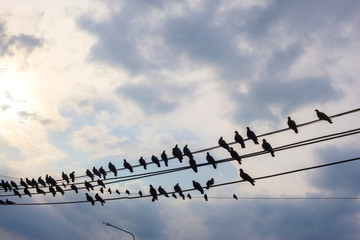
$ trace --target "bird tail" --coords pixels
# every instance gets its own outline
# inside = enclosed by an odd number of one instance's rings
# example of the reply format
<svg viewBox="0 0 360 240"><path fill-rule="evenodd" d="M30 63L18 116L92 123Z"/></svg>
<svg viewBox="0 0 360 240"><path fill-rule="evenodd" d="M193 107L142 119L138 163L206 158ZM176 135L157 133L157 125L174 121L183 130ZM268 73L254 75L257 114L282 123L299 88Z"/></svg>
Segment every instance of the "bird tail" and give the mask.
<svg viewBox="0 0 360 240"><path fill-rule="evenodd" d="M217 167L215 163L213 165L214 170L215 169L217 168Z"/></svg>
<svg viewBox="0 0 360 240"><path fill-rule="evenodd" d="M273 157L275 157L275 155L273 151L271 153L272 158Z"/></svg>
<svg viewBox="0 0 360 240"><path fill-rule="evenodd" d="M254 180L250 182L254 187L255 185L255 181Z"/></svg>

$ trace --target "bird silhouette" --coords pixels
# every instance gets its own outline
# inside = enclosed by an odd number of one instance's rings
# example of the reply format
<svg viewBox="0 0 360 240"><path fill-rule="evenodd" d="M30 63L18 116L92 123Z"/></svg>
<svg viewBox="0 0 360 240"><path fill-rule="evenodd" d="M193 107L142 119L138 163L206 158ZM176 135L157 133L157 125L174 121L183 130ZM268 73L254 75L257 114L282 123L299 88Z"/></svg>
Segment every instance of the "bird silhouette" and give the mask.
<svg viewBox="0 0 360 240"><path fill-rule="evenodd" d="M131 173L133 172L133 168L132 167L126 160L125 158L123 164L124 168L128 169Z"/></svg>
<svg viewBox="0 0 360 240"><path fill-rule="evenodd" d="M157 192L155 188L151 185L150 186L150 193L152 197L152 202L155 202L153 201L158 200L157 196Z"/></svg>
<svg viewBox="0 0 360 240"><path fill-rule="evenodd" d="M130 195L130 191L128 190L126 190L125 193L129 195Z"/></svg>
<svg viewBox="0 0 360 240"><path fill-rule="evenodd" d="M259 144L258 141L257 137L253 131L252 132L248 126L247 128L247 135L248 139L249 139L253 140L254 144Z"/></svg>
<svg viewBox="0 0 360 240"><path fill-rule="evenodd" d="M181 188L178 183L174 186L175 193L176 191L184 200L185 198L185 197L183 193Z"/></svg>
<svg viewBox="0 0 360 240"><path fill-rule="evenodd" d="M95 168L95 165L92 170L93 170L93 173L99 177L100 178L101 178L101 174L97 168Z"/></svg>
<svg viewBox="0 0 360 240"><path fill-rule="evenodd" d="M57 183L55 179L50 176L48 176L48 180L49 184L53 186L57 185Z"/></svg>
<svg viewBox="0 0 360 240"><path fill-rule="evenodd" d="M18 190L18 186L15 182L11 180L10 185L17 190Z"/></svg>
<svg viewBox="0 0 360 240"><path fill-rule="evenodd" d="M231 147L230 149L230 153L232 158L238 161L239 164L241 164L241 158L239 154Z"/></svg>
<svg viewBox="0 0 360 240"><path fill-rule="evenodd" d="M143 195L141 189L138 193L140 196L141 198Z"/></svg>
<svg viewBox="0 0 360 240"><path fill-rule="evenodd" d="M183 158L181 150L178 148L178 144L176 144L176 145L172 150L172 152L173 156L179 159L180 163L182 162Z"/></svg>
<svg viewBox="0 0 360 240"><path fill-rule="evenodd" d="M87 201L91 202L91 203L94 207L95 202L93 198L87 193L86 194L85 192Z"/></svg>
<svg viewBox="0 0 360 240"><path fill-rule="evenodd" d="M46 187L46 183L45 182L41 177L41 175L38 179L39 184L40 184L44 187Z"/></svg>
<svg viewBox="0 0 360 240"><path fill-rule="evenodd" d="M28 186L25 181L24 182L22 178L20 178L20 186L21 184L24 188L28 188Z"/></svg>
<svg viewBox="0 0 360 240"><path fill-rule="evenodd" d="M147 164L145 160L144 160L142 156L141 156L139 160L140 165L142 165L146 171L147 168Z"/></svg>
<svg viewBox="0 0 360 240"><path fill-rule="evenodd" d="M159 167L160 167L160 163L158 158L156 156L152 155L151 159L153 163L154 163Z"/></svg>
<svg viewBox="0 0 360 240"><path fill-rule="evenodd" d="M55 184L56 191L60 192L63 196L64 195L64 191L63 190L60 186L56 185Z"/></svg>
<svg viewBox="0 0 360 240"><path fill-rule="evenodd" d="M248 174L243 171L243 169L240 169L240 176L244 181L248 181L249 182L254 186L255 186L255 180L252 179Z"/></svg>
<svg viewBox="0 0 360 240"><path fill-rule="evenodd" d="M54 186L50 186L49 189L49 190L52 194L54 198L56 194L56 190L52 187Z"/></svg>
<svg viewBox="0 0 360 240"><path fill-rule="evenodd" d="M37 182L33 177L31 181L33 185L31 186L35 187L38 187L38 183Z"/></svg>
<svg viewBox="0 0 360 240"><path fill-rule="evenodd" d="M206 186L207 190L208 189L214 184L214 178L211 178L211 179L207 181Z"/></svg>
<svg viewBox="0 0 360 240"><path fill-rule="evenodd" d="M69 178L70 177L72 182L76 181L75 180L75 171L73 171L69 174Z"/></svg>
<svg viewBox="0 0 360 240"><path fill-rule="evenodd" d="M233 198L236 200L238 200L238 197L234 194L233 193Z"/></svg>
<svg viewBox="0 0 360 240"><path fill-rule="evenodd" d="M91 178L92 181L94 181L94 176L92 172L88 169L86 171L86 175Z"/></svg>
<svg viewBox="0 0 360 240"><path fill-rule="evenodd" d="M104 206L105 200L104 199L100 197L98 193L95 194L95 199L100 202L102 206Z"/></svg>
<svg viewBox="0 0 360 240"><path fill-rule="evenodd" d="M101 166L99 169L99 171L102 175L105 180L107 175L107 174L103 167Z"/></svg>
<svg viewBox="0 0 360 240"><path fill-rule="evenodd" d="M169 197L166 191L165 192L165 188L164 190L160 185L158 188L159 193L164 195L165 197L169 198Z"/></svg>
<svg viewBox="0 0 360 240"><path fill-rule="evenodd" d="M225 140L224 141L222 135L218 141L219 146L223 147L224 148L229 151L230 151L230 150L229 146Z"/></svg>
<svg viewBox="0 0 360 240"><path fill-rule="evenodd" d="M0 199L0 205L6 205L6 203Z"/></svg>
<svg viewBox="0 0 360 240"><path fill-rule="evenodd" d="M104 191L103 186L102 188L101 186L100 191L103 195Z"/></svg>
<svg viewBox="0 0 360 240"><path fill-rule="evenodd" d="M34 187L33 182L32 184L32 180L31 182L28 178L25 179L27 184L28 185L32 187Z"/></svg>
<svg viewBox="0 0 360 240"><path fill-rule="evenodd" d="M73 183L71 186L71 189L75 191L77 193L78 193L78 189Z"/></svg>
<svg viewBox="0 0 360 240"><path fill-rule="evenodd" d="M185 145L183 149L183 153L191 159L193 158L193 156L187 145Z"/></svg>
<svg viewBox="0 0 360 240"><path fill-rule="evenodd" d="M13 189L14 194L18 196L20 198L21 198L21 194L15 189Z"/></svg>
<svg viewBox="0 0 360 240"><path fill-rule="evenodd" d="M6 184L4 180L1 180L1 184L0 184L3 188L5 192L9 191L10 189L9 189L7 184ZM9 187L11 188L11 186Z"/></svg>
<svg viewBox="0 0 360 240"><path fill-rule="evenodd" d="M290 118L290 116L288 116L288 120L287 123L290 129L294 130L295 133L298 133L297 125L296 125L295 121Z"/></svg>
<svg viewBox="0 0 360 240"><path fill-rule="evenodd" d="M89 191L91 190L89 189L94 190L93 185L89 182L85 180L84 184L87 190Z"/></svg>
<svg viewBox="0 0 360 240"><path fill-rule="evenodd" d="M117 188L115 192L119 195L120 195L120 192Z"/></svg>
<svg viewBox="0 0 360 240"><path fill-rule="evenodd" d="M332 121L325 113L321 112L317 109L315 109L317 116L320 120L324 120L330 122L328 123L332 124Z"/></svg>
<svg viewBox="0 0 360 240"><path fill-rule="evenodd" d="M46 194L43 190L38 187L36 187L36 189L37 193L41 194L46 195Z"/></svg>
<svg viewBox="0 0 360 240"><path fill-rule="evenodd" d="M105 185L103 181L99 179L97 181L98 185L99 185L105 188Z"/></svg>
<svg viewBox="0 0 360 240"><path fill-rule="evenodd" d="M177 199L177 197L175 193L172 193L172 197L176 199Z"/></svg>
<svg viewBox="0 0 360 240"><path fill-rule="evenodd" d="M111 188L108 188L108 191L111 195L112 193L112 192Z"/></svg>
<svg viewBox="0 0 360 240"><path fill-rule="evenodd" d="M24 194L29 195L27 196L31 197L31 194L28 188L24 188L24 190L23 188Z"/></svg>
<svg viewBox="0 0 360 240"><path fill-rule="evenodd" d="M117 174L117 170L115 166L110 162L109 162L108 166L109 170L113 172L116 178Z"/></svg>
<svg viewBox="0 0 360 240"><path fill-rule="evenodd" d="M188 193L187 196L189 199L192 199L191 195Z"/></svg>
<svg viewBox="0 0 360 240"><path fill-rule="evenodd" d="M196 161L192 158L190 158L189 163L189 164L195 173L197 173L198 172L197 167Z"/></svg>
<svg viewBox="0 0 360 240"><path fill-rule="evenodd" d="M275 157L273 149L271 145L264 139L263 138L262 148L266 151L272 154L270 155L273 157Z"/></svg>
<svg viewBox="0 0 360 240"><path fill-rule="evenodd" d="M166 168L168 165L168 158L166 152L165 154L165 150L164 150L161 155L161 159L164 161Z"/></svg>
<svg viewBox="0 0 360 240"><path fill-rule="evenodd" d="M11 201L7 199L6 198L5 204L7 205L11 205L15 204L15 202Z"/></svg>
<svg viewBox="0 0 360 240"><path fill-rule="evenodd" d="M66 181L68 185L70 183L68 175L66 174L62 171L62 179Z"/></svg>
<svg viewBox="0 0 360 240"><path fill-rule="evenodd" d="M209 152L207 152L206 161L207 159L208 163L212 164L212 165L215 170L217 167L217 165L215 159L211 156Z"/></svg>
<svg viewBox="0 0 360 240"><path fill-rule="evenodd" d="M208 201L208 197L207 194L204 194L204 197L205 201Z"/></svg>
<svg viewBox="0 0 360 240"><path fill-rule="evenodd" d="M243 149L244 147L245 149L245 143L243 137L237 132L239 131L235 131L235 135L234 138L235 142L239 143Z"/></svg>
<svg viewBox="0 0 360 240"><path fill-rule="evenodd" d="M62 185L65 189L66 187L66 186L64 182L63 181Z"/></svg>
<svg viewBox="0 0 360 240"><path fill-rule="evenodd" d="M194 189L198 190L198 192L199 190L201 194L204 194L204 191L200 183L196 181L193 180L192 183L193 183Z"/></svg>

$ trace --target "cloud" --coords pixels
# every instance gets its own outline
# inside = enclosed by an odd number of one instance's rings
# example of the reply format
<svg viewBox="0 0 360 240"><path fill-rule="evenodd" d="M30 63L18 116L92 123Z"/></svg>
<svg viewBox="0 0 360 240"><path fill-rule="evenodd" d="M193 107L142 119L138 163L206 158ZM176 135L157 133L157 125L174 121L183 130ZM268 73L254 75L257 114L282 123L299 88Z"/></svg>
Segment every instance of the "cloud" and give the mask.
<svg viewBox="0 0 360 240"><path fill-rule="evenodd" d="M20 118L24 120L28 120L28 119L37 121L42 125L48 125L54 122L50 119L45 119L40 116L39 113L34 113L26 111L18 111L17 114Z"/></svg>

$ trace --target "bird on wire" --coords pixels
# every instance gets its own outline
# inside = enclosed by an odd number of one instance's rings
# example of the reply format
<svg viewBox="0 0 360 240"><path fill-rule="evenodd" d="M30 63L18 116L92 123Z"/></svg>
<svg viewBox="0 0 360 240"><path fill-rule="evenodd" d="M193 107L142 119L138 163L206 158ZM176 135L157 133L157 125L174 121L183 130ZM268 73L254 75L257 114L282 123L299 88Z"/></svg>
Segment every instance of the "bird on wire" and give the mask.
<svg viewBox="0 0 360 240"><path fill-rule="evenodd" d="M103 167L101 166L99 169L99 171L102 175L105 180L107 175L107 174Z"/></svg>
<svg viewBox="0 0 360 240"><path fill-rule="evenodd" d="M241 164L241 158L239 154L231 147L230 149L230 153L232 158L238 161L239 164Z"/></svg>
<svg viewBox="0 0 360 240"><path fill-rule="evenodd" d="M75 171L73 171L69 174L69 178L70 177L72 182L76 181L75 180Z"/></svg>
<svg viewBox="0 0 360 240"><path fill-rule="evenodd" d="M49 188L49 192L51 192L53 196L54 198L56 194L56 191L53 186L50 186Z"/></svg>
<svg viewBox="0 0 360 240"><path fill-rule="evenodd" d="M172 152L173 156L179 159L180 163L182 162L183 158L181 150L178 148L178 144L176 144L174 148L173 147Z"/></svg>
<svg viewBox="0 0 360 240"><path fill-rule="evenodd" d="M236 200L238 200L238 199L237 195L233 194L233 198Z"/></svg>
<svg viewBox="0 0 360 240"><path fill-rule="evenodd" d="M294 120L291 119L289 115L288 118L288 119L287 123L290 129L291 129L296 133L298 133L297 125Z"/></svg>
<svg viewBox="0 0 360 240"><path fill-rule="evenodd" d="M198 171L197 168L197 164L195 160L192 158L190 158L189 163L189 164L195 173L199 172Z"/></svg>
<svg viewBox="0 0 360 240"><path fill-rule="evenodd" d="M117 170L115 166L116 165L113 165L110 161L108 165L109 170L113 172L116 178L117 174Z"/></svg>
<svg viewBox="0 0 360 240"><path fill-rule="evenodd" d="M188 159L192 159L193 157L192 153L191 152L188 147L188 145L185 145L183 149L183 153L188 157L190 158Z"/></svg>
<svg viewBox="0 0 360 240"><path fill-rule="evenodd" d="M211 178L211 179L207 181L206 185L206 189L209 189L214 183L214 178Z"/></svg>
<svg viewBox="0 0 360 240"><path fill-rule="evenodd" d="M46 183L45 182L41 177L41 175L38 179L39 184L40 184L44 187L46 187Z"/></svg>
<svg viewBox="0 0 360 240"><path fill-rule="evenodd" d="M185 197L183 193L181 188L178 183L174 186L175 193L176 191L184 200L185 198Z"/></svg>
<svg viewBox="0 0 360 240"><path fill-rule="evenodd" d="M151 185L149 185L150 187L150 193L152 197L152 202L155 202L153 201L158 200L157 196L157 192L155 188Z"/></svg>
<svg viewBox="0 0 360 240"><path fill-rule="evenodd" d="M154 163L159 167L160 167L160 163L158 158L154 155L152 155L151 159L153 163Z"/></svg>
<svg viewBox="0 0 360 240"><path fill-rule="evenodd" d="M165 150L164 150L161 155L161 159L164 161L166 168L168 165L168 158L166 152L165 154Z"/></svg>
<svg viewBox="0 0 360 240"><path fill-rule="evenodd" d="M92 181L94 181L94 176L92 172L88 169L86 171L86 175L91 178Z"/></svg>
<svg viewBox="0 0 360 240"><path fill-rule="evenodd" d="M87 201L91 202L91 203L94 207L95 202L93 198L87 193L86 194L85 192Z"/></svg>
<svg viewBox="0 0 360 240"><path fill-rule="evenodd" d="M194 187L194 189L198 190L201 194L204 194L204 191L200 183L196 181L193 180L192 182Z"/></svg>
<svg viewBox="0 0 360 240"><path fill-rule="evenodd" d="M65 174L62 170L62 179L66 181L67 183L68 185L70 181L69 182L69 178L67 174Z"/></svg>
<svg viewBox="0 0 360 240"><path fill-rule="evenodd" d="M253 140L254 144L259 144L258 141L256 134L251 130L249 129L251 128L247 127L247 135L248 139L249 139Z"/></svg>
<svg viewBox="0 0 360 240"><path fill-rule="evenodd" d="M249 182L254 186L255 186L255 180L252 179L248 174L243 171L243 169L238 170L240 171L240 176L244 181L248 181Z"/></svg>
<svg viewBox="0 0 360 240"><path fill-rule="evenodd" d="M211 156L209 152L207 152L206 161L207 159L208 163L212 164L212 165L215 170L217 167L217 165L215 159Z"/></svg>
<svg viewBox="0 0 360 240"><path fill-rule="evenodd" d="M92 170L93 170L93 173L99 177L100 178L101 178L101 174L97 168L95 168L95 165Z"/></svg>
<svg viewBox="0 0 360 240"><path fill-rule="evenodd" d="M124 168L128 169L131 173L133 172L133 168L132 167L126 160L125 158L123 164Z"/></svg>
<svg viewBox="0 0 360 240"><path fill-rule="evenodd" d="M262 148L266 151L270 153L272 157L275 157L273 149L271 145L264 139L263 138Z"/></svg>
<svg viewBox="0 0 360 240"><path fill-rule="evenodd" d="M243 149L244 147L245 149L245 143L243 137L237 132L239 131L235 131L235 135L234 138L235 142L239 143Z"/></svg>
<svg viewBox="0 0 360 240"><path fill-rule="evenodd" d="M147 168L147 164L145 160L144 160L142 156L141 156L139 160L139 164L143 166L146 171Z"/></svg>
<svg viewBox="0 0 360 240"><path fill-rule="evenodd" d="M71 189L75 191L77 193L78 193L78 189L73 183L71 186Z"/></svg>
<svg viewBox="0 0 360 240"><path fill-rule="evenodd" d="M220 146L226 149L226 150L230 151L229 145L227 143L223 138L222 135L218 141L219 146Z"/></svg>
<svg viewBox="0 0 360 240"><path fill-rule="evenodd" d="M332 123L332 121L325 113L321 112L317 109L315 109L317 116L320 120L328 121L331 125Z"/></svg>
<svg viewBox="0 0 360 240"><path fill-rule="evenodd" d="M101 203L102 205L103 206L104 206L105 200L104 199L100 197L98 193L95 194L95 199Z"/></svg>
<svg viewBox="0 0 360 240"><path fill-rule="evenodd" d="M163 189L160 185L158 188L159 193L165 196L165 197L169 198L168 193L164 190L166 189Z"/></svg>

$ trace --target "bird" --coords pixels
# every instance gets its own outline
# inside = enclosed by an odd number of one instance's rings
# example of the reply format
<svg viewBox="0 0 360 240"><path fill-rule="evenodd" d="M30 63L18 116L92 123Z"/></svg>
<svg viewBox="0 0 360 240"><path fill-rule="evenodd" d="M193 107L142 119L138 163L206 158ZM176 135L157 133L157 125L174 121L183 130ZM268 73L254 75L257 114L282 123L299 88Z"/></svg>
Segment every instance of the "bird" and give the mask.
<svg viewBox="0 0 360 240"><path fill-rule="evenodd" d="M14 194L18 196L20 197L18 198L21 198L21 194L15 189L13 189Z"/></svg>
<svg viewBox="0 0 360 240"><path fill-rule="evenodd" d="M90 177L93 182L94 180L94 176L92 172L88 169L86 171L86 175Z"/></svg>
<svg viewBox="0 0 360 240"><path fill-rule="evenodd" d="M247 128L247 135L248 139L249 139L253 140L254 144L259 144L258 141L257 137L253 131L252 132L248 126Z"/></svg>
<svg viewBox="0 0 360 240"><path fill-rule="evenodd" d="M75 180L75 174L74 176L75 171L73 171L69 174L69 178L70 177L72 182L76 181Z"/></svg>
<svg viewBox="0 0 360 240"><path fill-rule="evenodd" d="M55 179L50 176L48 176L47 182L49 182L49 184L53 186L57 185L57 183Z"/></svg>
<svg viewBox="0 0 360 240"><path fill-rule="evenodd" d="M6 205L6 203L0 199L0 205Z"/></svg>
<svg viewBox="0 0 360 240"><path fill-rule="evenodd" d="M56 185L55 184L56 191L60 192L63 196L64 195L64 191L63 190L60 186Z"/></svg>
<svg viewBox="0 0 360 240"><path fill-rule="evenodd" d="M77 193L78 193L78 189L73 183L71 186L71 190L72 189Z"/></svg>
<svg viewBox="0 0 360 240"><path fill-rule="evenodd" d="M125 193L129 195L130 195L130 191L128 190L126 190Z"/></svg>
<svg viewBox="0 0 360 240"><path fill-rule="evenodd" d="M174 186L175 193L176 191L184 200L185 198L185 197L183 193L181 188L178 183Z"/></svg>
<svg viewBox="0 0 360 240"><path fill-rule="evenodd" d="M38 187L36 187L36 189L37 193L41 194L46 195L46 194L43 190Z"/></svg>
<svg viewBox="0 0 360 240"><path fill-rule="evenodd" d="M8 186L3 179L2 181L1 179L1 185L6 193L8 191L11 189L11 185L9 189Z"/></svg>
<svg viewBox="0 0 360 240"><path fill-rule="evenodd" d="M84 184L87 190L89 191L91 190L89 189L94 190L93 185L89 182L85 180Z"/></svg>
<svg viewBox="0 0 360 240"><path fill-rule="evenodd" d="M237 195L233 194L233 198L236 200L238 200L238 199Z"/></svg>
<svg viewBox="0 0 360 240"><path fill-rule="evenodd" d="M33 185L33 187L38 187L38 183L37 182L33 177L31 181Z"/></svg>
<svg viewBox="0 0 360 240"><path fill-rule="evenodd" d="M93 173L99 177L100 178L101 178L101 174L97 168L95 168L95 165L92 170L93 170Z"/></svg>
<svg viewBox="0 0 360 240"><path fill-rule="evenodd" d="M112 192L111 188L108 188L108 191L111 195L112 193Z"/></svg>
<svg viewBox="0 0 360 240"><path fill-rule="evenodd" d="M117 188L115 192L119 195L120 195L120 192Z"/></svg>
<svg viewBox="0 0 360 240"><path fill-rule="evenodd" d="M243 169L240 169L240 176L244 181L248 181L249 182L254 186L255 186L255 180L252 179L248 174L243 171Z"/></svg>
<svg viewBox="0 0 360 240"><path fill-rule="evenodd" d="M189 164L195 173L197 173L198 172L197 167L196 161L192 158L190 158L189 163Z"/></svg>
<svg viewBox="0 0 360 240"><path fill-rule="evenodd" d="M189 199L192 199L191 195L188 193L187 196Z"/></svg>
<svg viewBox="0 0 360 240"><path fill-rule="evenodd" d="M20 186L21 184L24 188L28 188L28 186L25 181L24 182L22 178L20 178Z"/></svg>
<svg viewBox="0 0 360 240"><path fill-rule="evenodd" d="M132 173L133 172L133 168L132 167L126 160L125 158L123 164L124 168L126 168Z"/></svg>
<svg viewBox="0 0 360 240"><path fill-rule="evenodd" d="M164 150L161 155L161 159L164 161L166 168L168 165L168 158L166 152L165 154L165 150Z"/></svg>
<svg viewBox="0 0 360 240"><path fill-rule="evenodd" d="M87 201L91 202L91 203L94 207L95 202L93 198L87 193L86 194L85 192Z"/></svg>
<svg viewBox="0 0 360 240"><path fill-rule="evenodd" d="M295 133L298 133L297 125L296 125L295 121L290 118L290 116L288 116L288 120L287 123L290 129L294 130Z"/></svg>
<svg viewBox="0 0 360 240"><path fill-rule="evenodd" d="M180 163L182 162L183 158L181 150L178 148L178 144L176 144L174 148L173 147L172 152L173 156L179 159Z"/></svg>
<svg viewBox="0 0 360 240"><path fill-rule="evenodd" d="M66 187L66 186L64 182L63 181L62 185L65 189Z"/></svg>
<svg viewBox="0 0 360 240"><path fill-rule="evenodd" d="M99 185L105 188L105 185L103 181L99 179L97 181L98 185Z"/></svg>
<svg viewBox="0 0 360 240"><path fill-rule="evenodd" d="M141 189L138 193L140 196L141 198L143 195Z"/></svg>
<svg viewBox="0 0 360 240"><path fill-rule="evenodd" d="M330 122L328 123L332 124L332 121L325 113L321 112L317 109L315 109L317 116L320 120L324 120Z"/></svg>
<svg viewBox="0 0 360 240"><path fill-rule="evenodd" d="M152 202L155 202L153 201L158 200L157 195L156 189L151 185L149 185L150 187L150 193L152 196Z"/></svg>
<svg viewBox="0 0 360 240"><path fill-rule="evenodd" d="M164 190L160 185L158 188L159 193L164 195L165 197L169 198L169 197L166 191L165 192L165 188Z"/></svg>
<svg viewBox="0 0 360 240"><path fill-rule="evenodd" d="M245 148L245 143L243 137L237 132L239 131L235 131L235 133L234 140L241 145L242 148Z"/></svg>
<svg viewBox="0 0 360 240"><path fill-rule="evenodd" d="M45 182L41 177L41 175L38 179L39 184L40 184L44 187L46 187L46 183Z"/></svg>
<svg viewBox="0 0 360 240"><path fill-rule="evenodd" d="M240 165L241 163L241 158L237 152L231 147L230 150L231 157L239 162Z"/></svg>
<svg viewBox="0 0 360 240"><path fill-rule="evenodd" d="M209 152L207 152L206 161L207 159L208 163L212 164L212 165L215 170L217 167L217 165L215 159L211 156Z"/></svg>
<svg viewBox="0 0 360 240"><path fill-rule="evenodd" d="M25 180L28 185L32 187L34 187L33 182L32 184L32 180L31 182L27 177Z"/></svg>
<svg viewBox="0 0 360 240"><path fill-rule="evenodd" d="M117 174L117 170L115 166L110 162L109 162L108 166L109 170L113 172L116 178Z"/></svg>
<svg viewBox="0 0 360 240"><path fill-rule="evenodd" d="M265 140L267 139L263 139L262 148L266 151L272 154L270 155L273 157L275 157L274 152L272 146Z"/></svg>
<svg viewBox="0 0 360 240"><path fill-rule="evenodd" d="M100 191L103 195L104 191L103 186L102 188L101 186Z"/></svg>
<svg viewBox="0 0 360 240"><path fill-rule="evenodd" d="M205 201L208 201L208 197L207 194L204 194L204 197Z"/></svg>
<svg viewBox="0 0 360 240"><path fill-rule="evenodd" d="M49 189L49 190L52 194L54 198L56 194L56 190L52 187L54 186L50 186Z"/></svg>
<svg viewBox="0 0 360 240"><path fill-rule="evenodd" d="M142 165L146 171L147 168L147 165L145 160L144 160L142 156L141 156L139 160L140 165Z"/></svg>
<svg viewBox="0 0 360 240"><path fill-rule="evenodd" d="M11 201L7 199L6 198L5 204L7 205L11 205L15 204L15 202Z"/></svg>
<svg viewBox="0 0 360 240"><path fill-rule="evenodd" d="M201 194L205 194L204 193L203 189L200 183L196 181L193 180L192 182L194 187L194 189L198 190L198 192L199 190Z"/></svg>
<svg viewBox="0 0 360 240"><path fill-rule="evenodd" d="M193 159L193 156L187 145L185 145L183 149L183 153L191 159L192 157Z"/></svg>
<svg viewBox="0 0 360 240"><path fill-rule="evenodd" d="M103 206L104 206L105 200L104 199L100 197L98 193L95 194L95 199L101 203L102 205Z"/></svg>
<svg viewBox="0 0 360 240"><path fill-rule="evenodd" d="M24 193L25 194L31 197L31 194L28 188L25 188L23 189Z"/></svg>
<svg viewBox="0 0 360 240"><path fill-rule="evenodd" d="M222 135L218 141L219 146L223 147L224 148L229 151L230 151L229 145L227 144L225 140L224 141Z"/></svg>
<svg viewBox="0 0 360 240"><path fill-rule="evenodd" d="M175 193L172 193L172 197L176 199L177 199L177 197Z"/></svg>
<svg viewBox="0 0 360 240"><path fill-rule="evenodd" d="M66 174L62 171L62 179L66 181L68 185L70 183L68 175Z"/></svg>
<svg viewBox="0 0 360 240"><path fill-rule="evenodd" d="M158 158L156 156L152 155L151 159L153 163L154 163L159 167L160 167L160 163Z"/></svg>
<svg viewBox="0 0 360 240"><path fill-rule="evenodd" d="M208 189L214 184L214 178L211 178L211 179L207 181L206 186L207 190Z"/></svg>
<svg viewBox="0 0 360 240"><path fill-rule="evenodd" d="M101 166L99 169L99 171L102 175L105 180L107 175L107 174L103 167Z"/></svg>
<svg viewBox="0 0 360 240"><path fill-rule="evenodd" d="M17 190L18 190L18 186L15 182L11 180L10 185L11 183L11 186Z"/></svg>

